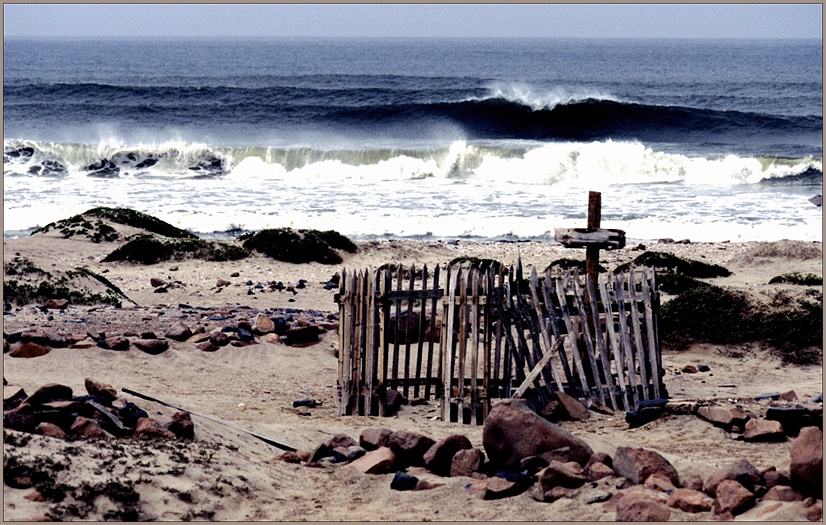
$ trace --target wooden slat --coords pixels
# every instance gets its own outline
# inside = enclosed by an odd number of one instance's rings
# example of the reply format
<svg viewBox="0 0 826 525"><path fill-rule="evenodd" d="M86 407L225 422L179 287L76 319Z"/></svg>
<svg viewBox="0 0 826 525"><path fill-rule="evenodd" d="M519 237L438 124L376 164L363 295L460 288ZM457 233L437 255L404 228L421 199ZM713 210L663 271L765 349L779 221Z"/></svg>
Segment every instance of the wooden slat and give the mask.
<svg viewBox="0 0 826 525"><path fill-rule="evenodd" d="M470 298L471 342L470 354L471 368L470 376L471 382L471 404L472 410L471 421L476 420L477 425L482 423L476 418L479 414L477 409L478 403L477 383L478 365L479 343L479 324L480 320L479 315L479 301L480 297L479 274L479 269L472 269L470 276L472 294Z"/></svg>
<svg viewBox="0 0 826 525"><path fill-rule="evenodd" d="M437 319L437 298L431 298L431 308L430 331L428 343L427 378L432 377L432 370L434 346L436 319ZM434 269L433 280L433 289L439 289L439 274L440 268L438 263ZM425 385L425 399L429 400L430 396L430 384ZM437 354L437 362L441 363L440 354ZM441 369L437 372L437 377L441 377ZM426 300L422 302L426 303Z"/></svg>
<svg viewBox="0 0 826 525"><path fill-rule="evenodd" d="M381 311L379 333L380 342L379 355L379 388L378 392L379 398L379 416L385 416L384 397L387 387L389 352L389 333L390 311L390 303L385 301L381 305ZM380 272L380 296L384 297L387 292L391 287L391 275L389 270L385 269Z"/></svg>
<svg viewBox="0 0 826 525"><path fill-rule="evenodd" d="M563 343L565 339L557 339L553 345L549 347L546 353L542 357L534 368L530 372L514 394L513 395L513 399L519 399L521 396L527 389L536 377L538 377L542 368L553 358L555 352Z"/></svg>
<svg viewBox="0 0 826 525"><path fill-rule="evenodd" d="M363 272L359 271L355 276L354 287L357 297L356 297L353 320L352 335L352 346L353 350L352 361L352 383L353 401L352 414L358 414L361 403L361 373L362 337L363 303L366 298L363 293L364 277Z"/></svg>
<svg viewBox="0 0 826 525"><path fill-rule="evenodd" d="M487 418L490 408L490 401L491 397L489 389L490 385L491 351L492 340L490 312L490 306L486 303L482 308L482 315L484 320L483 331L484 329L483 352L483 372L482 385L485 395L482 401L482 422ZM490 267L483 275L481 279L482 293L486 298L490 291L490 287L492 271Z"/></svg>
<svg viewBox="0 0 826 525"><path fill-rule="evenodd" d="M555 341L561 338L560 332L557 325L555 314L553 307L552 292L553 294L552 285L553 281L550 268L546 268L545 277L545 281L542 287L542 290L548 315L548 324L550 325ZM565 355L564 345L558 347L558 353L565 377L568 384L573 386L574 381L566 354Z"/></svg>
<svg viewBox="0 0 826 525"><path fill-rule="evenodd" d="M394 332L393 345L392 367L391 376L393 378L399 378L399 365L400 345L399 341L400 325L400 316L402 299L398 298L393 300L395 307ZM398 264L396 284L396 290L402 290L403 274L402 266Z"/></svg>
<svg viewBox="0 0 826 525"><path fill-rule="evenodd" d="M644 313L647 337L648 351L648 361L650 365L650 369L654 392L654 397L660 399L660 380L659 365L657 357L654 329L654 320L650 289L648 285L648 278L645 269L643 269L642 278L642 292L645 314Z"/></svg>
<svg viewBox="0 0 826 525"><path fill-rule="evenodd" d="M560 307L565 325L567 330L569 343L575 368L575 372L583 395L586 399L590 400L590 390L588 386L586 377L579 353L576 334L571 317L568 310L563 284L560 280L556 280L556 290L557 296L560 302Z"/></svg>
<svg viewBox="0 0 826 525"><path fill-rule="evenodd" d="M453 281L455 276L452 268L449 268L448 275L448 285L450 301L444 307L444 318L446 321L446 326L443 332L442 340L443 344L442 350L443 390L443 395L441 407L441 419L448 422L450 418L450 401L453 373L453 345L455 340L453 335L454 331L454 314L457 306L453 300L456 295L456 285Z"/></svg>
<svg viewBox="0 0 826 525"><path fill-rule="evenodd" d="M493 369L493 380L501 380L500 371L500 365L502 362L502 350L503 324L501 318L494 319L492 318L490 323L495 323L494 344ZM489 279L491 294L497 294L496 297L499 297L500 290L502 289L502 279L498 278L499 287L496 286L497 278L491 271ZM501 371L504 375L504 366ZM499 303L502 304L500 299Z"/></svg>
<svg viewBox="0 0 826 525"><path fill-rule="evenodd" d="M524 319L524 325L527 325L528 332L531 340L531 361L533 365L531 368L542 359L543 353L540 337L541 330L539 324L539 318L535 313L534 309L527 306L527 297L523 296L522 289L526 283L521 268L521 260L517 260L520 267L518 273L520 285L520 292L518 296L519 311L520 317ZM547 404L552 398L553 387L551 375L548 369L544 367L541 370L541 375L544 383L544 387L537 382L540 397L542 404Z"/></svg>
<svg viewBox="0 0 826 525"><path fill-rule="evenodd" d="M626 370L629 378L633 401L635 407L639 403L639 399L637 375L635 364L634 353L630 340L629 333L629 329L627 325L628 314L625 309L626 297L624 289L624 278L622 274L616 274L614 281L614 290L617 302L621 351L623 352L627 366Z"/></svg>
<svg viewBox="0 0 826 525"><path fill-rule="evenodd" d="M615 330L612 303L612 299L607 290L605 282L600 281L599 286L600 295L604 306L607 335L614 359L621 398L622 410L629 411L627 395L625 374L618 336Z"/></svg>
<svg viewBox="0 0 826 525"><path fill-rule="evenodd" d="M413 302L413 298L408 298L406 313L407 311L406 321L404 329L405 339L404 379L406 380L410 378L410 333L410 326L414 313ZM415 266L411 264L408 291L412 292L414 287L414 282ZM403 391L405 398L409 398L409 387L405 384Z"/></svg>
<svg viewBox="0 0 826 525"><path fill-rule="evenodd" d="M654 339L655 348L656 350L658 370L658 375L661 379L663 371L662 360L662 353L661 344L659 336L660 297L657 285L656 270L651 267L651 277L650 288L652 296Z"/></svg>
<svg viewBox="0 0 826 525"><path fill-rule="evenodd" d="M421 378L422 365L424 348L424 339L426 316L426 311L427 301L422 298L419 318L417 343L415 378ZM427 266L423 264L422 275L422 290L427 289L428 271ZM414 391L414 395L417 399L420 395L420 389L418 384L417 384Z"/></svg>
<svg viewBox="0 0 826 525"><path fill-rule="evenodd" d="M583 332L591 370L594 378L594 384L597 388L597 397L600 404L604 406L606 402L604 394L601 385L593 341L591 333L591 328L587 322L583 322L583 315L587 316L587 312L583 300L583 291L579 283L579 276L574 272L573 281L573 285L574 295L582 324ZM598 319L598 312L596 316Z"/></svg>
<svg viewBox="0 0 826 525"><path fill-rule="evenodd" d="M609 359L606 348L604 335L602 331L600 317L598 311L598 299L596 293L595 284L591 278L591 276L586 274L585 278L586 282L585 292L589 295L590 304L592 311L594 326L594 337L602 366L605 379L605 385L608 389L609 395L608 399L609 407L615 410L617 409L616 398L616 389L614 383ZM606 316L606 325L614 321Z"/></svg>
<svg viewBox="0 0 826 525"><path fill-rule="evenodd" d="M638 362L641 379L643 399L650 399L649 388L649 381L644 350L642 344L642 338L636 292L636 278L633 266L628 274L628 294L630 301L630 308L635 345L637 362Z"/></svg>
<svg viewBox="0 0 826 525"><path fill-rule="evenodd" d="M365 351L366 361L365 365L367 398L366 401L366 414L372 416L378 415L374 412L372 400L375 389L375 384L377 377L377 352L379 339L378 334L378 303L376 300L376 292L378 281L378 272L372 271L368 269L367 310L367 332L368 336Z"/></svg>
<svg viewBox="0 0 826 525"><path fill-rule="evenodd" d="M538 276L535 268L533 268L531 274L529 286L533 304L539 326L545 345L545 355L554 353L549 351L552 346L550 335L547 328L538 295L537 289L539 285L538 280ZM558 391L564 392L562 381L558 371L554 364L554 356L552 355L545 361L550 369ZM549 388L551 383L546 383Z"/></svg>

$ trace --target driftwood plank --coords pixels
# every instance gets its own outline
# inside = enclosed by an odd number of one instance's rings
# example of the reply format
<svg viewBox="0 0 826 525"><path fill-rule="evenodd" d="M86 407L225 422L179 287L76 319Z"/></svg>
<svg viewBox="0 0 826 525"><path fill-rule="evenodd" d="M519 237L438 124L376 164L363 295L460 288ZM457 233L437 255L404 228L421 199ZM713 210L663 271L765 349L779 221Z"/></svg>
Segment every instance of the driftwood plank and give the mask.
<svg viewBox="0 0 826 525"><path fill-rule="evenodd" d="M520 284L519 303L519 312L524 321L527 326L531 341L531 349L532 353L531 360L534 364L539 362L544 354L540 338L541 328L540 329L541 310L540 308L540 316L536 314L535 310L527 305L527 299L522 292L526 283L530 289L530 284L523 279L523 274L521 270L521 259L517 262L520 266L518 274ZM553 385L551 374L546 366L541 369L541 374L544 384L544 388L540 387L541 397L542 402L546 404L552 399Z"/></svg>
<svg viewBox="0 0 826 525"><path fill-rule="evenodd" d="M399 378L399 363L400 345L399 340L400 326L401 297L392 299L395 306L394 330L393 345L392 370L391 375L392 378ZM402 290L403 274L402 266L398 264L396 284L396 290Z"/></svg>
<svg viewBox="0 0 826 525"><path fill-rule="evenodd" d="M612 298L607 291L605 282L600 281L599 286L600 295L604 306L607 335L614 359L621 398L622 410L629 411L627 395L625 374L623 364L624 361L621 354L620 345L617 334L614 327L614 318L612 306Z"/></svg>
<svg viewBox="0 0 826 525"><path fill-rule="evenodd" d="M480 320L479 303L480 294L479 275L479 269L474 269L471 273L470 278L472 289L470 313L471 321L471 370L470 374L471 386L471 401L472 412L471 421L475 420L477 424L482 424L478 418L479 414L478 407L478 395L477 386L479 343L479 339L480 329L479 324Z"/></svg>
<svg viewBox="0 0 826 525"><path fill-rule="evenodd" d="M655 398L660 399L660 375L655 340L653 309L648 281L647 272L643 268L642 275L642 296L644 305L648 352L648 357Z"/></svg>
<svg viewBox="0 0 826 525"><path fill-rule="evenodd" d="M443 395L441 406L441 419L444 421L450 421L450 406L452 391L454 341L454 321L456 306L454 299L456 295L456 288L454 272L451 267L448 272L448 279L449 299L448 304L444 305L444 318L447 322L442 335L443 349L442 347Z"/></svg>
<svg viewBox="0 0 826 525"><path fill-rule="evenodd" d="M467 295L470 269L465 274L460 267L456 283L460 288L459 294L460 298L458 308L459 329L458 342L458 351L457 358L455 362L455 373L457 378L458 392L458 402L459 412L458 421L462 423L462 415L461 411L464 400L464 386L467 345L468 329L468 299Z"/></svg>
<svg viewBox="0 0 826 525"><path fill-rule="evenodd" d="M410 362L411 358L410 351L410 325L413 318L414 309L413 308L413 299L408 297L406 321L404 329L405 339L404 379L406 380L410 378ZM411 264L408 291L412 293L414 286L415 266ZM403 391L405 398L409 398L409 388L407 384L405 384Z"/></svg>
<svg viewBox="0 0 826 525"><path fill-rule="evenodd" d="M545 281L542 287L542 290L548 315L548 324L550 325L555 341L561 338L559 329L557 325L556 316L553 303L552 296L553 291L552 286L553 281L550 268L546 268L545 275ZM565 377L568 384L573 386L574 382L569 363L563 346L558 347L558 353Z"/></svg>
<svg viewBox="0 0 826 525"><path fill-rule="evenodd" d="M538 375L539 375L541 370L553 357L555 352L564 341L564 339L557 339L553 345L549 347L547 352L542 357L534 368L530 372L522 383L513 395L513 399L519 399Z"/></svg>
<svg viewBox="0 0 826 525"><path fill-rule="evenodd" d="M387 387L389 352L389 342L390 302L385 300L386 293L392 288L392 277L389 270L385 269L381 271L380 282L380 293L382 300L381 306L380 329L379 372L379 416L385 416L384 403L384 398Z"/></svg>
<svg viewBox="0 0 826 525"><path fill-rule="evenodd" d="M556 280L556 291L560 304L563 320L566 326L577 378L583 395L586 399L591 400L590 390L587 384L587 380L579 353L576 334L574 330L572 319L569 313L564 289L560 280Z"/></svg>
<svg viewBox="0 0 826 525"><path fill-rule="evenodd" d="M422 298L419 318L417 344L415 376L418 380L421 376L424 348L424 338L426 317L427 301ZM426 265L423 265L422 274L422 290L427 290L428 270ZM420 389L418 384L417 384L414 391L414 395L417 399L420 395Z"/></svg>
<svg viewBox="0 0 826 525"><path fill-rule="evenodd" d="M630 308L637 361L639 365L639 370L641 378L643 399L650 399L649 388L649 380L645 355L642 343L642 336L640 324L640 318L637 301L636 290L636 276L633 266L628 274L628 293L630 301Z"/></svg>
<svg viewBox="0 0 826 525"><path fill-rule="evenodd" d="M535 268L533 268L531 274L529 285L532 301L543 340L545 344L545 355L554 353L550 351L552 345L550 335L547 328L538 295L537 289L539 285L538 280L538 276ZM545 361L550 369L558 391L564 392L562 381L558 371L554 364L554 356L552 355ZM560 347L554 346L555 350ZM546 384L550 387L550 383Z"/></svg>
<svg viewBox="0 0 826 525"><path fill-rule="evenodd" d="M490 311L490 305L486 303L482 308L481 314L484 320L483 329L484 333L483 346L483 370L482 387L485 393L482 403L482 422L487 418L490 407L490 403L491 395L489 390L490 386L491 353L492 337ZM492 271L485 272L482 278L482 292L484 296L488 296L491 292L490 281L489 277L492 275Z"/></svg>
<svg viewBox="0 0 826 525"><path fill-rule="evenodd" d="M633 401L635 408L639 401L638 385L636 368L633 349L630 340L629 333L629 329L627 325L628 314L625 307L626 301L624 286L624 278L622 274L616 274L614 282L614 291L616 296L620 331L619 329L621 349L624 355L627 366L627 371L631 388Z"/></svg>
<svg viewBox="0 0 826 525"><path fill-rule="evenodd" d="M517 375L518 381L521 382L526 374L525 369L526 365L529 371L535 366L524 335L524 329L522 324L521 307L521 294L519 288L519 284L521 281L521 269L517 262L516 275L514 281L514 272L510 272L509 277L509 300L510 304L509 312L512 325L515 328L517 345L515 354L518 358L517 365L517 369L521 376ZM536 395L540 402L545 399L538 378L533 381L536 388ZM528 400L529 405L533 400Z"/></svg>
<svg viewBox="0 0 826 525"><path fill-rule="evenodd" d="M427 372L427 377L432 377L432 371L434 344L438 344L438 342L433 343L435 339L437 312L437 302L440 297L431 299L431 307L430 330L428 345ZM438 263L434 269L433 278L433 286L434 290L439 290L439 274L440 268ZM425 399L430 399L430 383L425 386ZM441 369L440 367L436 377L441 377ZM440 353L436 358L441 365ZM422 301L426 304L426 299Z"/></svg>
<svg viewBox="0 0 826 525"><path fill-rule="evenodd" d="M595 283L587 273L585 277L586 285L586 292L589 296L589 301L592 311L594 326L594 337L602 366L606 384L609 394L609 407L615 410L617 409L616 398L616 388L613 379L610 362L607 352L604 334L602 332L600 317L598 311L598 300L595 287ZM606 311L605 320L607 325L614 321L607 316L607 308Z"/></svg>
<svg viewBox="0 0 826 525"><path fill-rule="evenodd" d="M376 292L378 288L378 280L379 276L378 272L373 270L369 272L368 285L368 338L366 352L367 357L366 370L367 376L366 380L367 394L367 415L373 416L378 415L373 404L373 398L375 391L375 383L378 378L378 343L379 345L378 322L379 316L378 303L376 300Z"/></svg>
<svg viewBox="0 0 826 525"><path fill-rule="evenodd" d="M339 354L339 384L340 388L339 407L339 415L347 415L347 408L349 401L349 378L347 373L347 369L349 362L346 356L349 352L349 339L347 339L347 319L352 309L351 302L352 298L348 296L349 286L347 285L348 273L343 269L340 281L340 292L341 296L340 311L340 322L339 339L340 343Z"/></svg>
<svg viewBox="0 0 826 525"><path fill-rule="evenodd" d="M596 386L597 392L597 397L601 405L605 406L605 398L600 379L595 352L594 345L589 324L583 320L583 316L587 317L587 313L583 298L584 291L580 288L578 275L575 272L573 280L573 287L574 295L577 306L582 327L591 370L593 377L594 386ZM598 320L598 312L596 316Z"/></svg>

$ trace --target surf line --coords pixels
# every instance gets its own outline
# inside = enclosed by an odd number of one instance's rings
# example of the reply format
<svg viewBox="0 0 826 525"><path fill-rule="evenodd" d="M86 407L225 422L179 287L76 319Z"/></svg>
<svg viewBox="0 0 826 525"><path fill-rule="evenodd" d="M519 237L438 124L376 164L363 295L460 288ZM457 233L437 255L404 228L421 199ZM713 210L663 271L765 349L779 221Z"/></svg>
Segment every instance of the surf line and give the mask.
<svg viewBox="0 0 826 525"><path fill-rule="evenodd" d="M142 394L127 388L122 388L123 392L127 393L146 400L152 401L177 410L187 412L193 415L204 418L211 421L233 429L239 431L243 432L280 449L292 452L297 452L296 448L276 441L248 430L214 418L206 415L201 414L179 407L144 394Z"/></svg>

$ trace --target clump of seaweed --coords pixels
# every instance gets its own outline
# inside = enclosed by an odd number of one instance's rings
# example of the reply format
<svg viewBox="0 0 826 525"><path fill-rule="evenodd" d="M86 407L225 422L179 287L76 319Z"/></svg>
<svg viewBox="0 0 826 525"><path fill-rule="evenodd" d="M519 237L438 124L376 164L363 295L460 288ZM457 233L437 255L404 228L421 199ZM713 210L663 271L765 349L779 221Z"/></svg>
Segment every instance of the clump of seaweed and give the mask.
<svg viewBox="0 0 826 525"><path fill-rule="evenodd" d="M116 240L120 237L117 231L108 224L99 219L92 221L89 220L82 215L75 215L75 216L52 223L34 231L32 235L39 233L45 233L55 229L61 233L67 239L76 235L84 235L95 243L106 242L112 242Z"/></svg>
<svg viewBox="0 0 826 525"><path fill-rule="evenodd" d="M233 261L248 257L250 253L247 249L219 241L210 241L198 238L190 239L159 239L151 235L139 234L106 256L102 262L110 262L125 261L148 265L163 261L176 260L180 261L187 258L192 258L215 262Z"/></svg>
<svg viewBox="0 0 826 525"><path fill-rule="evenodd" d="M822 277L816 275L811 273L803 274L794 271L793 273L781 274L770 279L769 284L788 284L810 286L815 286L822 285L823 283Z"/></svg>
<svg viewBox="0 0 826 525"><path fill-rule="evenodd" d="M647 251L637 257L633 261L618 266L614 269L614 273L620 273L626 271L632 266L645 266L652 267L660 273L670 273L686 275L690 277L701 278L726 277L732 275L730 271L722 266L709 264L698 261L681 258L669 253L651 251Z"/></svg>
<svg viewBox="0 0 826 525"><path fill-rule="evenodd" d="M294 230L289 228L264 229L254 234L244 235L238 238L243 241L243 246L249 250L255 250L277 260L295 263L318 262L325 264L337 264L342 262L342 257L334 250L342 250L353 254L357 249L356 245L346 237L334 231L302 230Z"/></svg>
<svg viewBox="0 0 826 525"><path fill-rule="evenodd" d="M658 290L673 295L677 295L691 289L701 287L708 287L712 285L698 280L694 278L679 274L661 273L656 276Z"/></svg>

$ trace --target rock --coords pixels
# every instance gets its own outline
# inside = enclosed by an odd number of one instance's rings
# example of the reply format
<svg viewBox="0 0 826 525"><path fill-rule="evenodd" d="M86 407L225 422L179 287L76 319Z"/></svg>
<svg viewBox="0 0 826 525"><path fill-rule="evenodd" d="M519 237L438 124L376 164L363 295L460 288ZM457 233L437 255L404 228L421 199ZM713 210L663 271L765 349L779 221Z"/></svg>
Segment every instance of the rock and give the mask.
<svg viewBox="0 0 826 525"><path fill-rule="evenodd" d="M281 461L289 463L295 463L293 464L301 463L301 459L299 455L295 452L289 451L284 451L278 455L273 458L273 461Z"/></svg>
<svg viewBox="0 0 826 525"><path fill-rule="evenodd" d="M823 521L823 501L819 500L807 508L805 516L808 521L821 522Z"/></svg>
<svg viewBox="0 0 826 525"><path fill-rule="evenodd" d="M10 429L30 433L34 433L39 423L37 419L33 415L20 412L10 411L3 414L3 425L4 429Z"/></svg>
<svg viewBox="0 0 826 525"><path fill-rule="evenodd" d="M443 476L449 476L452 469L452 462L456 453L461 450L468 450L473 448L471 443L465 435L455 434L447 437L433 444L423 456L424 464L429 470L438 475Z"/></svg>
<svg viewBox="0 0 826 525"><path fill-rule="evenodd" d="M409 403L403 394L394 389L387 389L384 393L383 405L384 405L384 417L390 417L396 414L402 405Z"/></svg>
<svg viewBox="0 0 826 525"><path fill-rule="evenodd" d="M589 492L586 496L585 499L586 504L590 504L602 502L607 501L612 497L611 493L605 490L600 489Z"/></svg>
<svg viewBox="0 0 826 525"><path fill-rule="evenodd" d="M807 200L816 206L821 207L823 202L822 195L819 194L814 196Z"/></svg>
<svg viewBox="0 0 826 525"><path fill-rule="evenodd" d="M173 340L180 341L184 341L191 337L193 334L190 328L183 323L179 321L174 324L168 328L165 332L165 337Z"/></svg>
<svg viewBox="0 0 826 525"><path fill-rule="evenodd" d="M691 374L699 372L696 366L692 365L685 365L681 370L681 372L686 373L691 373Z"/></svg>
<svg viewBox="0 0 826 525"><path fill-rule="evenodd" d="M758 483L762 480L759 472L747 459L739 459L711 473L706 479L703 486L703 491L710 495L715 495L717 487L723 480L732 480L747 477L751 480L752 484Z"/></svg>
<svg viewBox="0 0 826 525"><path fill-rule="evenodd" d="M822 429L823 414L821 406L795 406L791 407L769 407L766 411L765 419L780 422L786 434L793 437L797 436L801 428L808 426L814 426Z"/></svg>
<svg viewBox="0 0 826 525"><path fill-rule="evenodd" d="M360 471L367 474L384 474L392 472L396 469L397 460L395 454L390 448L382 446L375 450L369 451L362 457L349 464Z"/></svg>
<svg viewBox="0 0 826 525"><path fill-rule="evenodd" d="M636 410L631 412L627 412L625 418L630 428L637 428L647 423L655 420L661 417L665 411L665 407L667 403L667 399L654 399L650 400L642 400L637 403Z"/></svg>
<svg viewBox="0 0 826 525"><path fill-rule="evenodd" d="M481 481L484 487L481 493L484 500L492 500L505 498L515 496L521 493L527 488L527 484L509 481L500 477L492 477Z"/></svg>
<svg viewBox="0 0 826 525"><path fill-rule="evenodd" d="M574 492L570 489L564 487L558 486L543 493L543 501L550 503L558 500L564 498L571 498L573 493Z"/></svg>
<svg viewBox="0 0 826 525"><path fill-rule="evenodd" d="M597 481L606 477L614 476L616 474L611 467L603 463L597 462L592 464L585 469L585 474L586 478L590 481Z"/></svg>
<svg viewBox="0 0 826 525"><path fill-rule="evenodd" d="M169 348L169 342L165 339L139 339L134 342L134 346L138 349L150 355L158 355L168 350Z"/></svg>
<svg viewBox="0 0 826 525"><path fill-rule="evenodd" d="M818 498L822 498L823 484L823 432L816 427L805 427L800 430L798 437L792 443L790 455L790 479L792 486L804 494Z"/></svg>
<svg viewBox="0 0 826 525"><path fill-rule="evenodd" d="M657 472L648 477L643 484L644 488L664 492L670 492L674 490L675 486L671 480L661 473Z"/></svg>
<svg viewBox="0 0 826 525"><path fill-rule="evenodd" d="M526 472L530 475L534 475L541 470L545 468L549 465L549 461L541 456L529 456L521 460L519 470Z"/></svg>
<svg viewBox="0 0 826 525"><path fill-rule="evenodd" d="M790 486L789 473L778 471L775 467L771 467L765 471L761 471L761 475L764 479L766 488L770 489L775 486L780 485L785 485Z"/></svg>
<svg viewBox="0 0 826 525"><path fill-rule="evenodd" d="M634 484L640 484L653 474L660 473L675 486L679 486L679 476L676 470L666 459L656 452L640 448L618 447L613 459L613 468L617 474L626 478Z"/></svg>
<svg viewBox="0 0 826 525"><path fill-rule="evenodd" d="M59 439L66 439L67 434L57 425L52 423L46 422L42 422L36 426L36 432L41 435Z"/></svg>
<svg viewBox="0 0 826 525"><path fill-rule="evenodd" d="M51 348L32 342L25 342L12 345L8 355L15 358L33 358L42 356L50 353Z"/></svg>
<svg viewBox="0 0 826 525"><path fill-rule="evenodd" d="M715 406L702 406L697 409L697 415L701 418L711 423L715 426L722 428L730 433L734 425L743 428L750 417L741 409L731 406L727 407Z"/></svg>
<svg viewBox="0 0 826 525"><path fill-rule="evenodd" d="M748 442L779 442L786 441L786 436L780 422L767 420L762 418L749 419L745 426L745 431L743 435L743 439Z"/></svg>
<svg viewBox="0 0 826 525"><path fill-rule="evenodd" d="M348 435L341 433L335 435L329 439L325 442L326 446L331 449L338 447L346 448L351 446L358 445L358 443Z"/></svg>
<svg viewBox="0 0 826 525"><path fill-rule="evenodd" d="M388 438L393 432L392 430L385 428L380 428L372 427L363 430L359 438L359 443L365 450L369 451L388 446Z"/></svg>
<svg viewBox="0 0 826 525"><path fill-rule="evenodd" d="M367 451L363 447L356 445L351 445L346 448L346 458L349 463L365 455Z"/></svg>
<svg viewBox="0 0 826 525"><path fill-rule="evenodd" d="M420 479L413 490L416 491L429 490L444 486L444 483L433 483L424 479Z"/></svg>
<svg viewBox="0 0 826 525"><path fill-rule="evenodd" d="M166 438L174 438L177 436L167 429L156 420L150 417L142 417L136 421L134 434L136 437L153 438L159 437Z"/></svg>
<svg viewBox="0 0 826 525"><path fill-rule="evenodd" d="M218 347L222 347L227 345L230 343L230 339L228 335L220 330L217 330L210 333L209 340L212 344Z"/></svg>
<svg viewBox="0 0 826 525"><path fill-rule="evenodd" d="M484 464L484 454L479 448L472 448L470 449L463 449L456 452L452 459L450 473L450 477L461 476L469 477L474 473L481 472Z"/></svg>
<svg viewBox="0 0 826 525"><path fill-rule="evenodd" d="M118 351L123 351L128 350L130 344L129 340L125 337L121 336L114 336L104 340L106 347L111 350Z"/></svg>
<svg viewBox="0 0 826 525"><path fill-rule="evenodd" d="M310 325L303 327L289 327L281 340L289 346L299 345L302 346L307 346L318 342L320 332L318 327L314 325Z"/></svg>
<svg viewBox="0 0 826 525"><path fill-rule="evenodd" d="M393 432L388 438L388 446L396 455L401 464L406 465L424 465L424 454L436 443L433 439L420 433L402 430Z"/></svg>
<svg viewBox="0 0 826 525"><path fill-rule="evenodd" d="M102 397L105 401L110 402L114 401L117 397L117 391L113 386L96 380L92 378L85 378L85 388L88 394L95 396Z"/></svg>
<svg viewBox="0 0 826 525"><path fill-rule="evenodd" d="M185 411L177 411L172 417L170 422L166 426L167 429L178 437L184 439L194 439L194 425L190 413Z"/></svg>
<svg viewBox="0 0 826 525"><path fill-rule="evenodd" d="M800 501L805 500L804 495L792 487L783 485L776 485L771 488L762 496L761 500L766 501L781 501L785 502Z"/></svg>
<svg viewBox="0 0 826 525"><path fill-rule="evenodd" d="M539 472L538 475L539 482L543 493L548 491L552 488L558 486L569 488L577 488L583 485L587 481L584 475L582 475L582 466L575 462L562 463L557 461L551 461L549 466Z"/></svg>
<svg viewBox="0 0 826 525"><path fill-rule="evenodd" d="M590 458L593 452L588 444L556 425L547 421L531 410L523 401L513 400L506 400L494 406L485 421L483 431L483 445L489 461L496 470L513 470L520 467L520 463L523 458L564 447L570 447L570 458L583 466Z"/></svg>
<svg viewBox="0 0 826 525"><path fill-rule="evenodd" d="M106 439L113 438L113 436L101 428L98 422L78 415L71 427L69 433L76 436L95 439Z"/></svg>
<svg viewBox="0 0 826 525"><path fill-rule="evenodd" d="M631 492L626 494L616 502L616 521L628 522L649 521L664 522L669 520L670 516L670 510L666 505L641 492Z"/></svg>
<svg viewBox="0 0 826 525"><path fill-rule="evenodd" d="M207 340L209 341L202 342L196 345L196 349L206 352L216 352L220 347L215 345L211 340Z"/></svg>
<svg viewBox="0 0 826 525"><path fill-rule="evenodd" d="M252 328L254 332L260 335L267 334L275 331L275 323L268 317L262 313L258 313L255 317L253 321Z"/></svg>
<svg viewBox="0 0 826 525"><path fill-rule="evenodd" d="M152 288L156 288L167 285L167 282L161 279L153 277L154 278L150 278L150 285Z"/></svg>
<svg viewBox="0 0 826 525"><path fill-rule="evenodd" d="M751 507L755 501L755 495L736 481L728 479L723 481L717 486L716 493L716 500L714 501L713 508L715 514L721 514L729 512L735 515L739 514Z"/></svg>
<svg viewBox="0 0 826 525"><path fill-rule="evenodd" d="M14 409L27 398L27 395L22 387L17 385L4 385L3 389L4 393L3 410L6 411Z"/></svg>
<svg viewBox="0 0 826 525"><path fill-rule="evenodd" d="M25 402L30 405L39 405L54 401L61 401L72 400L73 392L71 388L67 386L53 383L50 383L39 388L26 399Z"/></svg>
<svg viewBox="0 0 826 525"><path fill-rule="evenodd" d="M282 340L281 340L280 336L274 333L270 333L265 335L265 342L271 344L282 344Z"/></svg>
<svg viewBox="0 0 826 525"><path fill-rule="evenodd" d="M69 299L49 299L44 302L43 306L47 309L57 309L62 310L66 308L69 304Z"/></svg>
<svg viewBox="0 0 826 525"><path fill-rule="evenodd" d="M131 402L127 402L119 411L118 413L124 425L131 428L135 428L138 420L142 418L147 418L148 416L147 412Z"/></svg>
<svg viewBox="0 0 826 525"><path fill-rule="evenodd" d="M684 488L676 488L671 493L666 504L670 507L678 509L684 512L691 513L707 512L711 510L714 502L712 498L700 491Z"/></svg>
<svg viewBox="0 0 826 525"><path fill-rule="evenodd" d="M308 463L314 463L318 462L323 458L332 456L332 449L323 443L315 447L310 456Z"/></svg>
<svg viewBox="0 0 826 525"><path fill-rule="evenodd" d="M231 282L223 279L218 279L216 282L216 287L221 288L231 285Z"/></svg>
<svg viewBox="0 0 826 525"><path fill-rule="evenodd" d="M406 491L415 489L419 481L419 479L403 471L398 471L395 475L391 483L390 488L393 490Z"/></svg>
<svg viewBox="0 0 826 525"><path fill-rule="evenodd" d="M557 401L559 401L563 408L564 408L568 418L573 421L583 421L588 419L591 415L585 405L573 397L561 391L558 391L553 393Z"/></svg>
<svg viewBox="0 0 826 525"><path fill-rule="evenodd" d="M798 401L798 397L793 389L789 391L784 393L780 394L778 398L779 400L789 402L794 402Z"/></svg>
<svg viewBox="0 0 826 525"><path fill-rule="evenodd" d="M698 364L697 367L698 371L701 372L708 372L710 371L710 367L708 365L702 364Z"/></svg>

